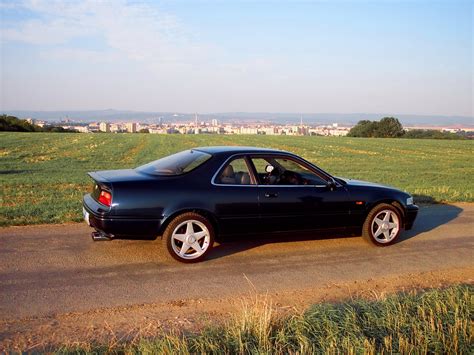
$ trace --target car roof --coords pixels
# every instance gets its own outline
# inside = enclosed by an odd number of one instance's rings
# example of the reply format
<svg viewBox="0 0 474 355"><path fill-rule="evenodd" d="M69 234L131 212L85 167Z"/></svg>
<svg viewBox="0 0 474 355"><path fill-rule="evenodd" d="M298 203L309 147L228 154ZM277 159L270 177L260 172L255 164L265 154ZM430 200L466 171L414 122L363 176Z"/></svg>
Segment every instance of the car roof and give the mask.
<svg viewBox="0 0 474 355"><path fill-rule="evenodd" d="M256 147L240 146L209 146L207 147L201 147L193 148L193 150L197 150L205 152L211 154L223 154L227 153L227 154L250 153L290 153L288 152L276 149Z"/></svg>

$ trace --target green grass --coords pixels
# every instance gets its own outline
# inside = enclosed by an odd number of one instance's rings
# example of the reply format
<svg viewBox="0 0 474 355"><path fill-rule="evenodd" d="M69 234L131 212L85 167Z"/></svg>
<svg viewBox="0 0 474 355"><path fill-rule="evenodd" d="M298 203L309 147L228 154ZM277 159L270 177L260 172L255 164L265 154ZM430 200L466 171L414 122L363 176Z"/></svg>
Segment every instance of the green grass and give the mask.
<svg viewBox="0 0 474 355"><path fill-rule="evenodd" d="M433 200L443 202L474 201L474 141L456 141L319 137L185 135L119 134L69 134L47 133L20 133L6 132L0 134L0 226L46 223L57 223L81 220L81 197L90 189L90 179L85 175L88 171L108 169L131 168L187 148L210 145L244 145L279 148L301 155L334 175L367 180L391 185L419 196L418 200Z"/></svg>
<svg viewBox="0 0 474 355"><path fill-rule="evenodd" d="M461 285L419 293L397 294L378 301L357 300L336 304L316 304L303 313L283 316L275 314L271 305L265 298L256 298L252 304L244 303L241 312L222 325L210 326L198 334L164 333L154 338L140 340L130 343L110 345L84 344L80 346L59 348L58 353L71 353L176 354L205 353L234 354L323 354L369 354L382 353L423 354L472 354L474 350L473 335L474 286Z"/></svg>

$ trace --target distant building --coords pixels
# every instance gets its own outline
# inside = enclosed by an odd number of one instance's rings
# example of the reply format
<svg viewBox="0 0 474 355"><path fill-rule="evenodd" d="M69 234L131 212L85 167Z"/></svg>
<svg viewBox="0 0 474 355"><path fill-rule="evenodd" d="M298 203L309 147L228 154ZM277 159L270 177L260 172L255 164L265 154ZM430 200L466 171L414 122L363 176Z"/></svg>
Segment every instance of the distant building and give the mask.
<svg viewBox="0 0 474 355"><path fill-rule="evenodd" d="M165 128L150 128L149 131L149 133L154 134L168 134L168 130Z"/></svg>
<svg viewBox="0 0 474 355"><path fill-rule="evenodd" d="M132 133L136 133L137 131L137 126L135 122L131 122L126 124L126 128L127 132Z"/></svg>
<svg viewBox="0 0 474 355"><path fill-rule="evenodd" d="M329 130L329 135L334 136L346 136L348 134L349 130L335 129L331 129L333 130Z"/></svg>
<svg viewBox="0 0 474 355"><path fill-rule="evenodd" d="M76 130L81 133L89 133L90 131L88 126L73 126L72 128Z"/></svg>
<svg viewBox="0 0 474 355"><path fill-rule="evenodd" d="M268 135L275 135L276 133L276 129L273 127L263 127L258 130L258 133Z"/></svg>
<svg viewBox="0 0 474 355"><path fill-rule="evenodd" d="M100 124L94 123L90 123L88 126L89 132L98 132L100 130L99 125Z"/></svg>
<svg viewBox="0 0 474 355"><path fill-rule="evenodd" d="M139 131L143 129L149 129L150 127L150 125L145 123L139 123L137 124L136 125L136 131Z"/></svg>
<svg viewBox="0 0 474 355"><path fill-rule="evenodd" d="M240 127L240 134L258 134L258 129L255 127Z"/></svg>
<svg viewBox="0 0 474 355"><path fill-rule="evenodd" d="M110 132L116 133L121 132L122 132L122 128L120 124L114 123L112 124L110 124Z"/></svg>
<svg viewBox="0 0 474 355"><path fill-rule="evenodd" d="M216 119L212 119L211 124L213 126L218 126L218 120Z"/></svg>
<svg viewBox="0 0 474 355"><path fill-rule="evenodd" d="M99 125L99 130L102 132L108 132L106 133L110 132L110 124L106 122L101 122Z"/></svg>
<svg viewBox="0 0 474 355"><path fill-rule="evenodd" d="M210 126L212 127L208 127L206 131L209 133L213 133L218 134L224 133L224 129L222 127L214 126Z"/></svg>

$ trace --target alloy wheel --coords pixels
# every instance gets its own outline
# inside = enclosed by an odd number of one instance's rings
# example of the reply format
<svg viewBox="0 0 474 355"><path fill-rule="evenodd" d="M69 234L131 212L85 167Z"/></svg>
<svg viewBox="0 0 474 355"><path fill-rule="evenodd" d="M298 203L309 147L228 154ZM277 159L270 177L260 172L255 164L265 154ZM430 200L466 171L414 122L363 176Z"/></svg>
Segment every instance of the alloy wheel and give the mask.
<svg viewBox="0 0 474 355"><path fill-rule="evenodd" d="M398 215L394 211L386 209L379 212L374 218L371 225L371 231L374 238L377 242L384 244L391 242L397 235L400 227L400 223Z"/></svg>
<svg viewBox="0 0 474 355"><path fill-rule="evenodd" d="M209 246L210 242L210 234L208 229L202 222L190 219L192 220L187 220L181 223L173 230L171 238L171 245L174 252L181 258L190 260L198 258L205 253Z"/></svg>

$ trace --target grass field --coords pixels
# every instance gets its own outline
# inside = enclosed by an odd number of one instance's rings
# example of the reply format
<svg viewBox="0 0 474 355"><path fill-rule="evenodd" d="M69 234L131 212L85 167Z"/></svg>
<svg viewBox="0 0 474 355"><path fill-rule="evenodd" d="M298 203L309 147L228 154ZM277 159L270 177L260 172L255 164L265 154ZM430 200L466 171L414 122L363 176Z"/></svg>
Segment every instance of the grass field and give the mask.
<svg viewBox="0 0 474 355"><path fill-rule="evenodd" d="M153 338L139 339L127 344L85 344L60 348L57 353L106 354L291 354L472 354L474 350L473 335L474 287L462 285L428 292L393 295L377 301L355 300L338 304L316 304L301 314L293 314L281 317L274 313L271 303L267 299L256 297L252 303L243 303L242 311L220 326L211 326L200 333L184 335L164 333Z"/></svg>
<svg viewBox="0 0 474 355"><path fill-rule="evenodd" d="M245 145L277 148L294 152L313 162L334 175L367 180L392 185L419 196L418 200L446 202L463 201L474 202L474 141L411 140L407 139L375 139L324 137L255 136L186 135L119 134L69 134L47 133L21 133L5 132L0 134L0 226L46 223L57 223L81 220L81 196L90 189L91 183L85 172L96 170L131 168L172 153L192 147L212 145Z"/></svg>

